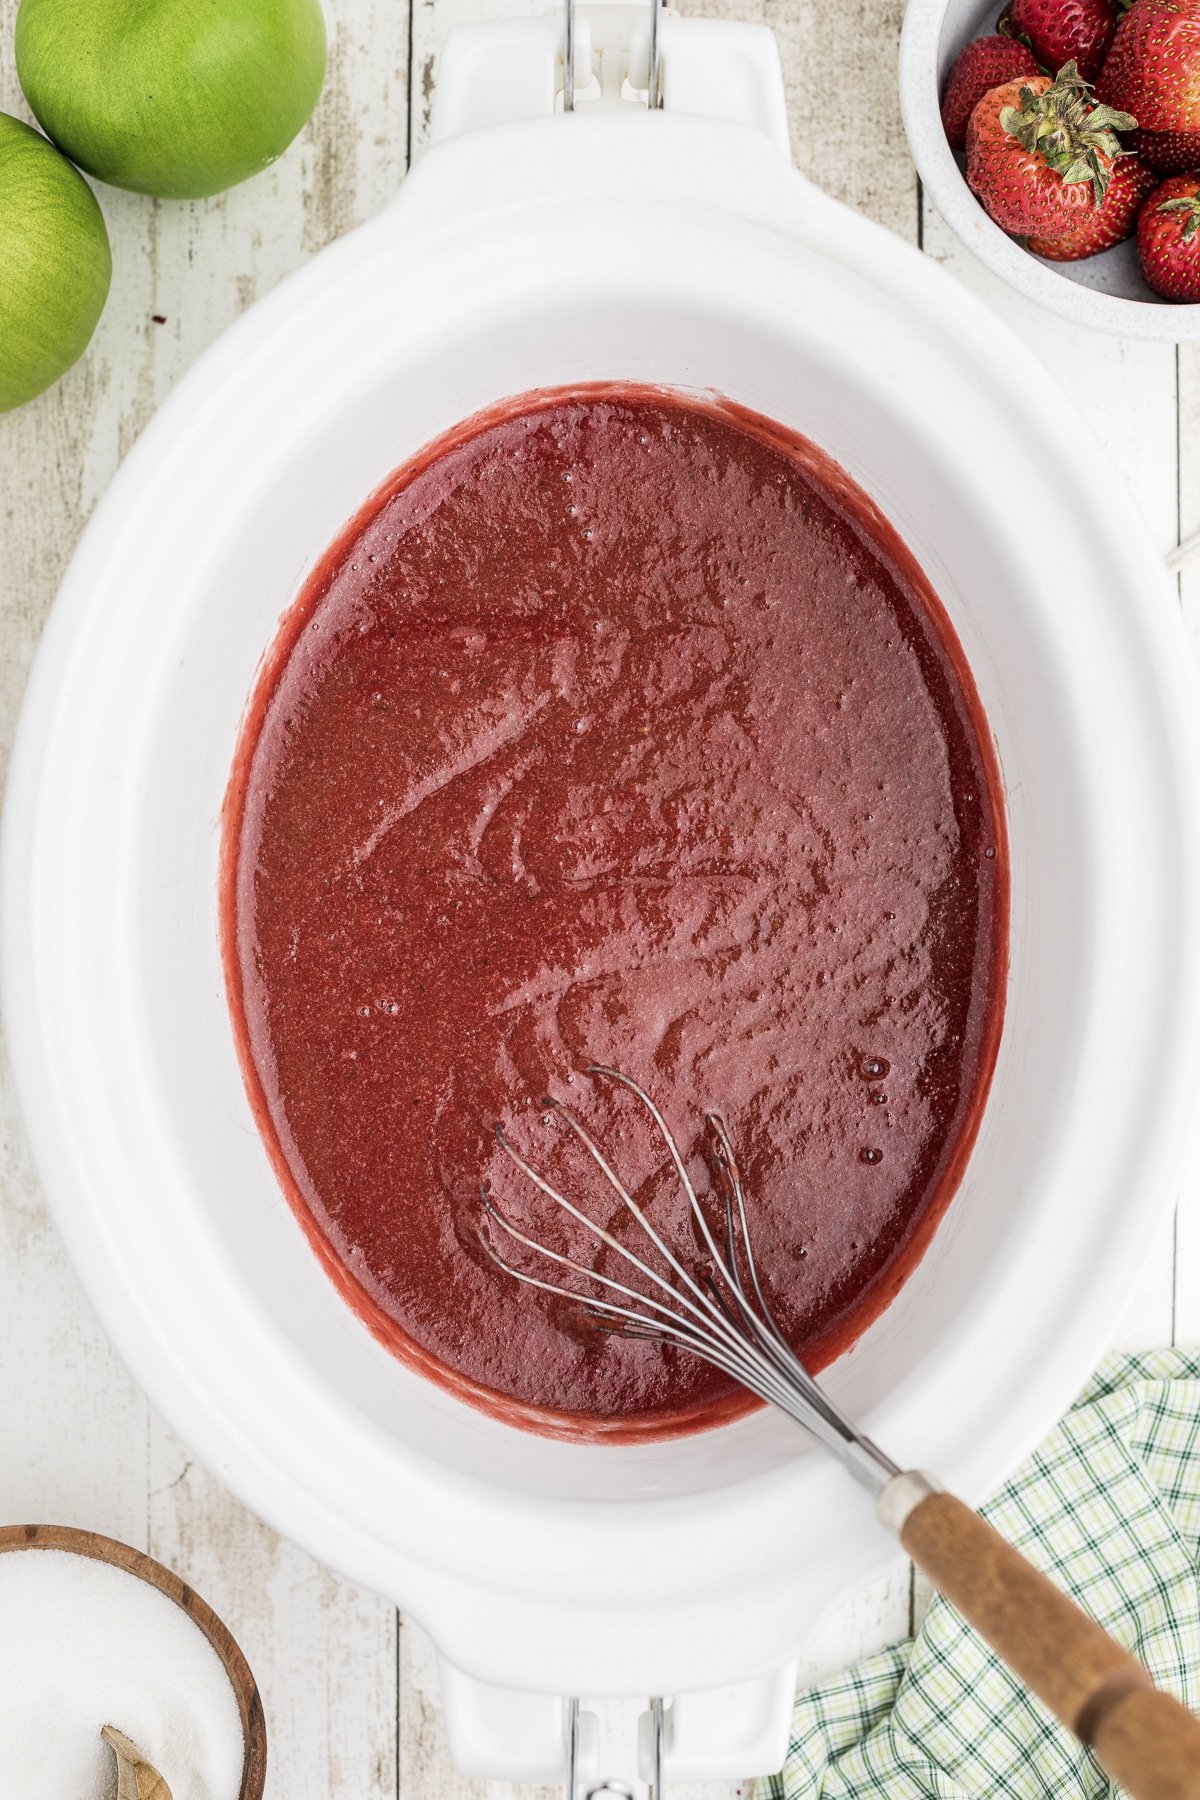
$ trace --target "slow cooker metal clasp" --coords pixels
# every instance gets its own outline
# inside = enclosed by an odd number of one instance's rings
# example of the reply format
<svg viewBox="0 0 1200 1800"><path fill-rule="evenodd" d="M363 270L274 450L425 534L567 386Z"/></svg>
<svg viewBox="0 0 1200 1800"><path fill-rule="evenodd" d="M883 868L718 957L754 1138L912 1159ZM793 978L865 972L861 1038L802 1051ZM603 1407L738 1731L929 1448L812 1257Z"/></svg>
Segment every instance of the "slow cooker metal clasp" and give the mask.
<svg viewBox="0 0 1200 1800"><path fill-rule="evenodd" d="M581 1710L579 1698L571 1698L567 1704L567 1774L564 1800L636 1800L633 1789L622 1781L602 1779L589 1785L580 1797L580 1770ZM666 1731L666 1710L662 1697L656 1697L650 1700L649 1713L642 1716L641 1725L649 1727L648 1732L641 1732L640 1761L644 1772L648 1770L652 1800L665 1800L664 1769Z"/></svg>
<svg viewBox="0 0 1200 1800"><path fill-rule="evenodd" d="M658 110L662 106L661 45L660 23L663 9L663 0L649 0L649 33L646 54L646 104L649 110ZM564 0L563 71L562 104L564 112L575 111L577 90L577 0ZM641 60L636 33L630 40L627 65L619 70L617 86L620 92L627 82L634 89L638 88L640 71L634 66ZM588 81L582 84L585 92L598 79L589 67Z"/></svg>

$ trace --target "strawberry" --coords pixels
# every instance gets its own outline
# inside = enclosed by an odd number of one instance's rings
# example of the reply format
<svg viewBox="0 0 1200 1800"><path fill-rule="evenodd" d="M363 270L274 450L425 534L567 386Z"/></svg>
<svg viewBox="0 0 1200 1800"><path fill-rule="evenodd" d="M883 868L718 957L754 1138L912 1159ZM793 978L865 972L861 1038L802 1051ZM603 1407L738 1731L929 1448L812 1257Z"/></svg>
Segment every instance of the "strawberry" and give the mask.
<svg viewBox="0 0 1200 1800"><path fill-rule="evenodd" d="M948 141L954 150L963 150L968 120L976 105L991 90L1007 82L1026 76L1039 76L1040 70L1034 54L1025 44L997 35L977 39L967 44L954 62L943 94L941 116Z"/></svg>
<svg viewBox="0 0 1200 1800"><path fill-rule="evenodd" d="M998 21L997 30L1027 44L1044 68L1057 71L1072 60L1085 80L1094 81L1102 65L1117 26L1118 12L1116 0L1011 0Z"/></svg>
<svg viewBox="0 0 1200 1800"><path fill-rule="evenodd" d="M1131 148L1152 168L1162 174L1182 173L1200 169L1200 130L1158 132L1136 131L1131 138Z"/></svg>
<svg viewBox="0 0 1200 1800"><path fill-rule="evenodd" d="M1155 134L1200 131L1200 0L1136 0L1121 20L1097 84L1099 97L1108 105L1134 114L1141 129Z"/></svg>
<svg viewBox="0 0 1200 1800"><path fill-rule="evenodd" d="M967 181L995 222L1014 235L1032 234L1047 240L1067 237L1082 218L1101 208L1116 159L1123 153L1114 132L1134 127L1134 119L1097 104L1073 64L1067 64L1054 81L1046 77L1008 83L985 96L974 109L967 131Z"/></svg>
<svg viewBox="0 0 1200 1800"><path fill-rule="evenodd" d="M1137 225L1138 253L1145 279L1151 288L1162 297L1174 301L1200 301L1200 175L1177 175L1162 183L1142 204Z"/></svg>
<svg viewBox="0 0 1200 1800"><path fill-rule="evenodd" d="M1053 239L1031 236L1026 246L1040 256L1057 261L1073 261L1097 254L1132 236L1135 230L1140 206L1159 181L1157 174L1135 155L1126 155L1117 160L1100 207L1082 215L1067 236Z"/></svg>

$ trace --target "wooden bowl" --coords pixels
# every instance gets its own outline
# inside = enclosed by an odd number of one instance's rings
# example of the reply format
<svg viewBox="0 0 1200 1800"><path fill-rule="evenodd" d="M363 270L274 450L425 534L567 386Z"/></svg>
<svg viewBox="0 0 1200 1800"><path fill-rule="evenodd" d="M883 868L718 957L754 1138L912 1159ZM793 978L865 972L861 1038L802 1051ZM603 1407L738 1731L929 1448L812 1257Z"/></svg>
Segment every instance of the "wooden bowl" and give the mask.
<svg viewBox="0 0 1200 1800"><path fill-rule="evenodd" d="M183 1610L204 1635L220 1659L235 1694L243 1729L244 1757L238 1800L261 1800L266 1778L267 1740L263 1708L256 1682L242 1651L225 1624L198 1594L177 1574L139 1550L98 1533L59 1526L30 1524L0 1528L0 1552L45 1549L63 1551L115 1566L157 1588Z"/></svg>

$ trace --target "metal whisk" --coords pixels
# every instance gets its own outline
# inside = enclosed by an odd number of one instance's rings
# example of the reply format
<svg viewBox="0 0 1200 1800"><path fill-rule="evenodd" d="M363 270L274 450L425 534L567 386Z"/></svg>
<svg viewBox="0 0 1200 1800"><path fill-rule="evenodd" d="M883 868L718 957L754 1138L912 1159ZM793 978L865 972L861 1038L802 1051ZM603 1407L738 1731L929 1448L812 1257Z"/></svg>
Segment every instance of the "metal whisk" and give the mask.
<svg viewBox="0 0 1200 1800"><path fill-rule="evenodd" d="M735 1152L723 1120L714 1112L705 1116L712 1139L712 1165L725 1216L725 1245L718 1246L676 1141L656 1104L637 1082L617 1070L593 1065L587 1075L626 1088L649 1114L678 1176L700 1232L709 1268L699 1280L660 1235L578 1117L566 1106L548 1097L543 1104L557 1115L582 1146L606 1182L642 1230L669 1273L665 1275L622 1243L537 1172L513 1145L499 1124L494 1127L497 1141L509 1160L544 1194L640 1274L660 1298L638 1290L571 1259L515 1227L481 1184L482 1201L488 1217L511 1239L536 1255L621 1299L604 1300L532 1274L505 1259L480 1229L482 1247L496 1264L524 1284L579 1303L588 1317L625 1337L676 1346L719 1369L811 1431L876 1495L901 1470L862 1434L814 1382L779 1329L764 1298L751 1243L744 1192Z"/></svg>
<svg viewBox="0 0 1200 1800"><path fill-rule="evenodd" d="M508 1240L582 1284L573 1287L518 1266L496 1248L481 1222L478 1239L493 1262L519 1283L577 1303L592 1320L622 1335L682 1350L721 1370L795 1421L831 1450L875 1496L877 1513L929 1578L1043 1702L1094 1751L1111 1776L1139 1800L1200 1800L1200 1722L1174 1698L1156 1689L1144 1667L977 1515L925 1473L903 1470L856 1428L806 1371L771 1315L756 1269L741 1175L728 1131L718 1114L708 1114L715 1188L724 1210L724 1245L716 1240L676 1142L655 1102L637 1082L616 1069L594 1066L586 1074L628 1090L649 1114L684 1190L700 1239L703 1268L690 1267L663 1238L574 1111L551 1098L544 1102L576 1139L649 1243L647 1255L637 1255L533 1167L496 1125L496 1140L511 1162L549 1200L638 1273L646 1289L631 1286L549 1246L516 1226L480 1183L485 1215ZM653 1792L662 1800L660 1764Z"/></svg>

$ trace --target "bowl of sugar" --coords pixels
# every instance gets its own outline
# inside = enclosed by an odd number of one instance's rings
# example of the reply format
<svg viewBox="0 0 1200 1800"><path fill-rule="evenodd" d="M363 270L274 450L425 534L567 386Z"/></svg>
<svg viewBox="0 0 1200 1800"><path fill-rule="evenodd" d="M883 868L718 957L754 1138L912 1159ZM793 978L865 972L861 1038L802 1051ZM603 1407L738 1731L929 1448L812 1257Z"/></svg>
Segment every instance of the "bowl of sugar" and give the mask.
<svg viewBox="0 0 1200 1800"><path fill-rule="evenodd" d="M130 1546L95 1533L58 1526L20 1525L0 1529L0 1793L26 1800L117 1800L117 1761L100 1731L113 1726L158 1770L173 1800L262 1800L266 1768L266 1734L261 1700L250 1667L227 1627L180 1576Z"/></svg>

